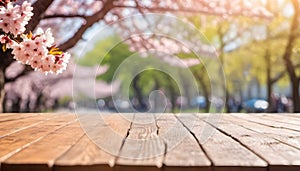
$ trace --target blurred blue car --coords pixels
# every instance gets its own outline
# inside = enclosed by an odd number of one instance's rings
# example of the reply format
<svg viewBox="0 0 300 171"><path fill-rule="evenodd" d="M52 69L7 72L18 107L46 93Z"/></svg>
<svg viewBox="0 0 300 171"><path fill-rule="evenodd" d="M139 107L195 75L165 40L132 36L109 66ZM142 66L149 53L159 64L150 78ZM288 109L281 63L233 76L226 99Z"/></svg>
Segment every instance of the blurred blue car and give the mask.
<svg viewBox="0 0 300 171"><path fill-rule="evenodd" d="M203 96L197 96L196 98L192 99L191 104L193 107L197 107L204 108L206 107L206 98Z"/></svg>
<svg viewBox="0 0 300 171"><path fill-rule="evenodd" d="M256 113L260 113L264 112L268 109L269 105L269 104L266 100L260 99L251 99L247 101L246 100L243 104L243 107L247 112L252 113L250 112Z"/></svg>

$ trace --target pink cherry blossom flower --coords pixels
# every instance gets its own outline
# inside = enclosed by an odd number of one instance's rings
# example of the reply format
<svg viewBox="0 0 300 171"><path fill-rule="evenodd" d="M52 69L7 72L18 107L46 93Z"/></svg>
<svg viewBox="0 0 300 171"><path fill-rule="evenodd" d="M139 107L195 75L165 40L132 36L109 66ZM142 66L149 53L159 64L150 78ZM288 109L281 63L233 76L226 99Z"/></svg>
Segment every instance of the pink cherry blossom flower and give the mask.
<svg viewBox="0 0 300 171"><path fill-rule="evenodd" d="M17 43L15 41L11 40L12 39L8 36L4 35L0 35L0 42L1 44L5 44L6 46L6 48L12 48L12 46L13 46Z"/></svg>
<svg viewBox="0 0 300 171"><path fill-rule="evenodd" d="M39 67L40 69L40 67L42 64L42 58L41 58L37 56L35 57L33 57L31 63L30 62L31 67L35 69L36 71Z"/></svg>
<svg viewBox="0 0 300 171"><path fill-rule="evenodd" d="M70 53L64 53L55 48L54 43L54 38L52 33L50 29L44 30L40 28L37 29L36 34L28 33L30 34L23 34L26 30L25 26L26 26L33 15L32 10L31 4L26 1L25 0L21 6L17 5L13 5L13 3L9 1L5 3L7 5L0 6L0 27L4 33L0 34L0 42L4 49L8 48L12 49L12 53L17 61L23 64L29 65L35 70L41 71L46 74L50 73L54 73L58 74L65 70L69 61L70 57ZM21 42L19 42L19 38L21 38ZM19 37L17 41L16 37Z"/></svg>
<svg viewBox="0 0 300 171"><path fill-rule="evenodd" d="M48 28L44 33L44 30L40 28L38 28L36 32L37 36L38 35L40 36L35 39L41 43L44 43L46 46L51 47L54 43L54 38L50 28Z"/></svg>
<svg viewBox="0 0 300 171"><path fill-rule="evenodd" d="M14 45L12 53L15 59L23 64L27 64L31 66L35 70L41 71L47 74L50 73L62 73L66 68L70 58L70 53L63 53L57 49L53 47L54 39L50 29L49 29L44 32L42 29L38 28L37 30L37 34L33 35L32 34L26 35L20 35L23 40L21 43Z"/></svg>
<svg viewBox="0 0 300 171"><path fill-rule="evenodd" d="M31 3L29 3L26 1L24 1L21 8L22 13L21 15L25 20L29 21L31 18L32 15L33 17L32 9L33 11L33 6L32 8Z"/></svg>
<svg viewBox="0 0 300 171"><path fill-rule="evenodd" d="M20 17L19 10L20 12L20 6L15 6L15 8L11 2L9 2L5 8L5 6L1 6L0 9L0 16L2 19L5 18L15 19Z"/></svg>
<svg viewBox="0 0 300 171"><path fill-rule="evenodd" d="M30 6L32 5L26 1L24 1L21 7L19 5L15 5L15 7L12 2L10 2L5 6L1 6L0 9L0 28L6 33L10 33L16 36L23 33L26 29L25 26L26 26L33 15L32 10L34 9Z"/></svg>

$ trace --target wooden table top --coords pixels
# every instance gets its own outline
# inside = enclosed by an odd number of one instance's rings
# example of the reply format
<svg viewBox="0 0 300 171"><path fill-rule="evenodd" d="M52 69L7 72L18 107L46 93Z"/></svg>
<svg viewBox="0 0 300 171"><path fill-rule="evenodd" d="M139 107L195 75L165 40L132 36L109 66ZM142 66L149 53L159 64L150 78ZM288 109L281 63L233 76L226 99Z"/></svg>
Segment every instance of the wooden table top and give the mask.
<svg viewBox="0 0 300 171"><path fill-rule="evenodd" d="M86 170L90 171L137 170L168 170L173 171L188 170L209 170L213 171L238 170L284 171L289 170L300 171L300 114L188 114L100 114L95 115L89 114L84 115L66 114L0 114L0 171L27 171L31 170L44 171L77 171Z"/></svg>

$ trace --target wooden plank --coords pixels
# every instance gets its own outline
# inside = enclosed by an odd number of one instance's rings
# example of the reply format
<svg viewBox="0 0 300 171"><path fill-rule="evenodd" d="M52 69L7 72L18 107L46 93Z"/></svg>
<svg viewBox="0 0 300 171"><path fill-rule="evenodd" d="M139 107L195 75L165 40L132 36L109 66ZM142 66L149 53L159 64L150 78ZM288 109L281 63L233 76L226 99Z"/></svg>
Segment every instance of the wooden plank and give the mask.
<svg viewBox="0 0 300 171"><path fill-rule="evenodd" d="M137 114L134 116L134 120L131 126L128 137L125 140L124 144L121 149L119 156L116 161L116 165L115 169L119 171L120 170L151 170L161 170L166 145L163 140L158 138L158 129L156 123L154 114L146 113L148 114Z"/></svg>
<svg viewBox="0 0 300 171"><path fill-rule="evenodd" d="M43 138L39 141L30 145L29 147L22 149L22 150L3 162L2 167L2 171L11 171L15 170L22 171L32 170L47 171L51 171L55 160L63 154L74 144L85 134L77 121L68 125L54 132Z"/></svg>
<svg viewBox="0 0 300 171"><path fill-rule="evenodd" d="M6 159L19 151L24 148L37 141L43 137L56 130L75 120L76 119L74 115L62 115L59 117L55 117L41 122L37 125L34 126L17 132L4 137L0 138L0 163Z"/></svg>
<svg viewBox="0 0 300 171"><path fill-rule="evenodd" d="M167 150L164 158L163 165L164 163L163 170L166 171L176 171L183 170L190 171L195 170L211 171L211 162L201 148L200 144L198 144L197 140L188 129L184 127L180 121L176 118L174 114L163 114L161 115L156 115L157 126L159 127L159 131L158 135L167 145Z"/></svg>
<svg viewBox="0 0 300 171"><path fill-rule="evenodd" d="M287 129L291 130L298 131L300 132L300 125L293 125L288 123L280 122L269 120L264 119L261 115L257 114L237 114L233 116L239 117L246 120L256 123L258 123L271 127L283 129Z"/></svg>
<svg viewBox="0 0 300 171"><path fill-rule="evenodd" d="M292 118L296 118L300 119L300 113L286 113L284 114Z"/></svg>
<svg viewBox="0 0 300 171"><path fill-rule="evenodd" d="M0 114L0 123L3 122L5 122L15 120L22 119L38 115L37 113L25 114L8 114L4 113L6 114Z"/></svg>
<svg viewBox="0 0 300 171"><path fill-rule="evenodd" d="M0 138L11 134L22 130L39 124L39 123L44 121L55 117L59 115L56 114L44 114L40 115L36 115L31 117L25 118L18 120L13 120L5 122L2 122L0 125Z"/></svg>
<svg viewBox="0 0 300 171"><path fill-rule="evenodd" d="M292 117L288 117L291 115L281 114L257 114L263 119L270 120L278 122L287 124L291 124L300 126L300 118Z"/></svg>
<svg viewBox="0 0 300 171"><path fill-rule="evenodd" d="M255 132L240 126L228 118L228 116L224 114L222 121L216 125L217 124L211 123L211 124L218 129L222 131L226 134L233 137L238 141L242 143L269 163L269 169L271 171L286 167L285 170L288 170L293 167L295 171L300 169L300 164L299 166L300 158L300 150L299 150L288 145L280 142L273 138L260 133Z"/></svg>
<svg viewBox="0 0 300 171"><path fill-rule="evenodd" d="M86 135L81 138L79 142L77 143L69 150L55 161L54 170L57 171L86 171L84 170L93 171L99 171L97 170L106 171L112 171L113 169L109 164L114 158L114 156L102 150L92 141Z"/></svg>
<svg viewBox="0 0 300 171"><path fill-rule="evenodd" d="M236 141L231 137L221 132L215 128L201 120L195 116L187 115L181 115L179 118L195 135L198 139L206 153L212 161L213 165L213 170L254 170L252 169L259 170L267 170L267 163L247 148ZM202 132L206 126L208 128L214 131L214 134L209 137L206 142L201 142L201 136L206 132ZM188 124L196 120L197 124L192 127Z"/></svg>
<svg viewBox="0 0 300 171"><path fill-rule="evenodd" d="M125 118L117 114L111 115L103 115L101 116L103 120L106 125L98 124L102 122L97 116L93 115L87 118L91 119L90 122L86 118L83 124L89 124L96 131L88 132L86 136L82 137L78 143L77 143L69 150L63 155L55 161L54 170L57 171L82 171L86 170L93 171L101 170L102 171L106 171L113 170L112 166L113 166L117 157L112 154L116 152L110 152L110 148L102 147L102 144L106 144L113 145L114 150L119 151L122 145L123 141L126 136L131 124L130 119L131 121L134 115L127 114ZM114 134L111 134L111 131L115 131L121 138L113 138ZM97 141L97 137L98 138L108 142L105 143ZM99 142L101 144L95 144ZM95 142L92 141L94 138Z"/></svg>
<svg viewBox="0 0 300 171"><path fill-rule="evenodd" d="M78 116L81 126L85 129L82 131L78 123L73 123L67 126L63 126L63 116L53 117L30 124L33 119L25 118L19 120L25 127L0 139L0 151L5 157L10 156L1 167L1 171L18 170L51 170L68 171L73 170L77 171L86 170L186 170L267 170L275 171L280 170L299 170L300 131L294 130L298 125L296 116L292 123L293 128L282 128L281 122L285 127L290 121L283 116L264 115L251 116L257 121L250 121L239 116L224 115L220 125L210 122L214 125L206 126L206 118L210 115L203 115L191 116L190 114L177 116L181 123L172 115L165 114L159 115L136 115L131 126L132 115L97 115L102 119L83 116ZM216 131L205 143L201 142L203 127L208 127ZM2 123L13 123L18 124L17 120L0 123L2 129ZM270 166L266 167L267 163L263 160L269 161ZM85 130L88 136L83 136ZM61 123L54 121L61 119ZM269 123L276 123L275 126ZM212 169L210 166L211 159ZM55 129L59 129L51 133Z"/></svg>
<svg viewBox="0 0 300 171"><path fill-rule="evenodd" d="M236 116L238 115L231 115L233 114L227 116L228 120L230 118L232 121L241 126L256 132L264 134L268 136L270 136L281 142L289 145L294 147L295 148L300 149L300 134L298 131L294 131L292 130L279 128L261 124L260 123L252 122L251 121L242 119L243 117L244 116L238 117Z"/></svg>
<svg viewBox="0 0 300 171"><path fill-rule="evenodd" d="M97 129L94 129L94 127L90 127L89 124L84 124L85 121L80 121L81 125L86 132L88 132L87 136L98 145L101 145L101 148L107 151L113 155L118 156L120 151L120 149L114 147L117 147L122 146L123 142L129 131L129 130L133 116L132 114L111 114L103 118L104 115L97 115L100 117L96 119L93 119L94 117L93 115L91 118L94 120L93 122L97 123ZM88 117L86 123L90 123L89 119Z"/></svg>

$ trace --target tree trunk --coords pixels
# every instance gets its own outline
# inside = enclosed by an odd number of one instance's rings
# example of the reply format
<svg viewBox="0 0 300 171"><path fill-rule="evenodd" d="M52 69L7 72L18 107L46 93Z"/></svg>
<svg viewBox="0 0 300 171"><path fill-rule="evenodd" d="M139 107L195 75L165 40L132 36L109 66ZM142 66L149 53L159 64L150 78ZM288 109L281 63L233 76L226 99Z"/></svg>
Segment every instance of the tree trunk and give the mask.
<svg viewBox="0 0 300 171"><path fill-rule="evenodd" d="M141 76L137 75L133 80L132 83L133 89L136 97L137 97L139 104L139 106L141 110L147 110L147 106L144 102L143 98L142 91L139 86L138 84L139 78Z"/></svg>
<svg viewBox="0 0 300 171"><path fill-rule="evenodd" d="M261 91L262 87L260 82L256 77L256 81L255 79L256 83L257 93L257 95L258 98L262 98L262 94L261 96L262 92L261 94L262 90Z"/></svg>
<svg viewBox="0 0 300 171"><path fill-rule="evenodd" d="M4 105L4 100L5 92L4 90L5 80L4 72L1 68L0 70L0 113L3 113Z"/></svg>
<svg viewBox="0 0 300 171"><path fill-rule="evenodd" d="M274 109L275 104L273 103L272 94L272 82L271 84L269 77L267 80L267 100L269 104L269 106L267 112L272 112Z"/></svg>
<svg viewBox="0 0 300 171"><path fill-rule="evenodd" d="M209 102L210 96L210 94L208 88L207 88L205 83L203 79L200 79L199 82L202 88L205 99L206 105L204 109L206 113L209 113L210 105L210 100Z"/></svg>
<svg viewBox="0 0 300 171"><path fill-rule="evenodd" d="M300 13L299 8L299 4L298 0L292 0L293 5L295 13L294 16L291 26L290 34L288 40L288 41L283 57L283 59L285 63L286 69L290 78L292 86L292 97L294 105L294 112L300 112L300 106L299 87L299 77L297 77L297 72L296 74L295 67L291 59L293 51L294 45L298 31L299 27L299 22L298 17Z"/></svg>
<svg viewBox="0 0 300 171"><path fill-rule="evenodd" d="M175 113L176 111L176 97L173 91L173 89L169 89L170 93L170 96L171 106L172 104L171 108L171 112Z"/></svg>
<svg viewBox="0 0 300 171"><path fill-rule="evenodd" d="M188 78L181 72L179 72L180 77L183 88L185 98L186 96L187 102L187 107L190 108L191 106L191 95L190 88L190 84L189 80L187 80Z"/></svg>
<svg viewBox="0 0 300 171"><path fill-rule="evenodd" d="M272 90L273 84L273 82L271 76L271 62L269 49L267 49L266 52L265 56L264 56L266 64L266 75L267 91L267 100L269 104L269 106L267 110L267 112L271 112L271 113L276 111L275 106L277 105L275 104L274 103L272 98L273 88Z"/></svg>
<svg viewBox="0 0 300 171"><path fill-rule="evenodd" d="M299 80L297 81L293 81L292 84L292 90L293 92L292 97L294 105L294 113L300 113L300 104L299 89L299 84L300 84Z"/></svg>
<svg viewBox="0 0 300 171"><path fill-rule="evenodd" d="M12 49L11 51L10 49L5 52L4 53L1 49L0 52L0 111L1 113L4 112L4 99L5 93L4 89L5 83L5 71L8 66L14 61L13 56L11 54ZM2 47L1 43L0 46L1 47Z"/></svg>
<svg viewBox="0 0 300 171"><path fill-rule="evenodd" d="M226 111L224 112L228 113L231 113L230 96L229 92L226 86L225 88L225 94L226 92L225 103Z"/></svg>
<svg viewBox="0 0 300 171"><path fill-rule="evenodd" d="M209 113L210 105L210 100L209 102L210 96L210 88L206 85L204 80L202 76L201 76L199 72L197 72L196 71L195 76L201 87L203 91L203 94L205 98L206 104L205 109L204 109L206 113ZM201 110L200 106L199 105L199 110ZM204 68L201 69L204 70Z"/></svg>
<svg viewBox="0 0 300 171"><path fill-rule="evenodd" d="M171 108L171 112L175 113L176 111L176 106L177 108L176 103L176 92L173 86L170 78L168 76L167 78L169 82L168 87L169 94L170 96L171 106L172 104ZM181 107L180 108L181 110Z"/></svg>

